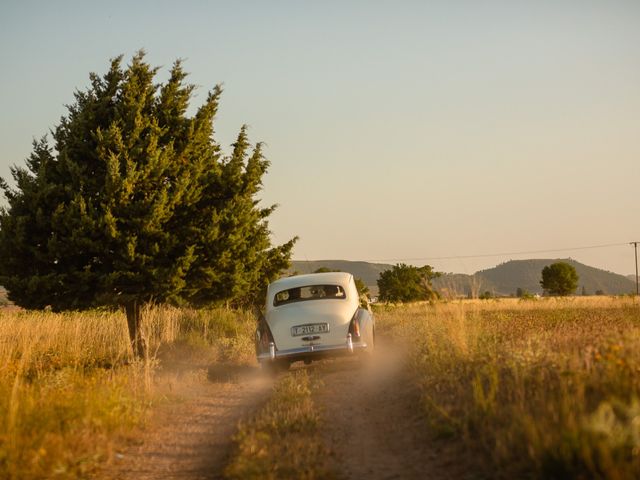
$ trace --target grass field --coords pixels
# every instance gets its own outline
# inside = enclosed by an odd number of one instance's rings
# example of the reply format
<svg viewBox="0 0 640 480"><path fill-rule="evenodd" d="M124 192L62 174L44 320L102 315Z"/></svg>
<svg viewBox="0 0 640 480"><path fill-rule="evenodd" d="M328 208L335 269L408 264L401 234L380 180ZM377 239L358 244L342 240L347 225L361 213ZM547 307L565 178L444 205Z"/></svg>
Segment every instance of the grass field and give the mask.
<svg viewBox="0 0 640 480"><path fill-rule="evenodd" d="M628 298L568 298L564 299L475 301L378 308L377 316L378 328L402 339L412 346L409 364L422 393L422 405L434 436L446 441L459 442L465 457L476 459L489 478L604 478L617 479L640 478L640 306Z"/></svg>
<svg viewBox="0 0 640 480"><path fill-rule="evenodd" d="M376 307L378 334L408 347L407 367L420 392L420 404L435 440L460 446L461 458L470 458L487 478L640 478L640 306L630 298L594 298L467 301ZM124 315L120 312L42 313L5 310L0 313L0 478L86 478L117 444L138 436L152 407L163 400L153 381L161 369L190 355L206 357L206 363L254 364L252 338L255 319L251 314L220 309L210 310L152 308L144 312L146 334L152 354L149 361L134 361L130 356ZM312 383L304 369L278 382L271 401L241 428L236 438L236 454L226 472L230 478L307 472L310 479L320 470L305 470L304 459L289 455L286 445L293 445L314 463L325 451L316 434L323 420L309 403ZM274 470L261 460L275 455L292 460Z"/></svg>
<svg viewBox="0 0 640 480"><path fill-rule="evenodd" d="M44 478L85 478L108 454L114 443L135 435L153 405L160 400L153 382L159 363L171 363L178 356L206 354L208 361L240 364L253 361L252 335L255 321L250 314L225 310L191 310L167 308L151 308L144 311L145 328L152 355L149 361L134 361L130 356L124 314L119 312L50 313L9 310L0 312L0 479Z"/></svg>
<svg viewBox="0 0 640 480"><path fill-rule="evenodd" d="M234 439L235 449L225 473L226 477L233 480L262 480L292 479L305 480L336 478L327 465L329 450L319 438L318 432L321 427L321 418L312 399L313 382L306 370L297 370L286 375L275 385L273 393L268 403L252 418L240 425L239 430Z"/></svg>

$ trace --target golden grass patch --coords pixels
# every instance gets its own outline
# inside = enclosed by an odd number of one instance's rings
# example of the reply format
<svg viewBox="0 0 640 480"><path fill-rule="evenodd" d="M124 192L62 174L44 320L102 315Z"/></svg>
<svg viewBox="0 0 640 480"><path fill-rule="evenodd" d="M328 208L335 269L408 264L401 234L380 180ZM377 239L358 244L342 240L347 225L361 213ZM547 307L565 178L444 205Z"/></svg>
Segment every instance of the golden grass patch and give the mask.
<svg viewBox="0 0 640 480"><path fill-rule="evenodd" d="M471 301L378 308L377 327L398 336L411 345L410 366L421 389L423 405L435 437L462 439L465 450L483 458L492 477L511 478L525 476L540 478L640 478L640 307L630 298L594 298L543 299L536 301Z"/></svg>
<svg viewBox="0 0 640 480"><path fill-rule="evenodd" d="M125 317L122 312L100 311L61 313L10 310L0 311L0 478L12 479L35 478L86 478L99 462L109 457L114 442L128 438L144 423L151 406L159 399L154 387L154 377L160 365L172 362L172 351L184 361L186 350L198 356L206 352L207 361L237 364L254 362L252 338L255 321L251 314L223 309L194 310L165 307L150 307L144 311L144 330L150 346L151 358L145 361L134 360L131 355Z"/></svg>
<svg viewBox="0 0 640 480"><path fill-rule="evenodd" d="M258 479L262 480L279 479L293 479L306 480L334 478L327 465L328 451L319 437L318 432L320 419L311 396L312 392L312 381L306 370L298 370L283 377L276 385L269 401L259 413L247 422L241 424L234 440L236 445L235 452L225 472L226 476L231 479Z"/></svg>

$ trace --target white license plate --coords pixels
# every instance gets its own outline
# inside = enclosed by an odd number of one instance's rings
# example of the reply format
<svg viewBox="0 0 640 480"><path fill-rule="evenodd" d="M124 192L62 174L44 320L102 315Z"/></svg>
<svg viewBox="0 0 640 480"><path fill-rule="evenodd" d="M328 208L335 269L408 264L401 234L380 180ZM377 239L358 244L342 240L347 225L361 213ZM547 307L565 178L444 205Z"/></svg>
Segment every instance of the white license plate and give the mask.
<svg viewBox="0 0 640 480"><path fill-rule="evenodd" d="M291 336L297 336L313 334L328 333L329 331L329 327L328 323L319 323L315 324L310 324L295 326L291 328Z"/></svg>

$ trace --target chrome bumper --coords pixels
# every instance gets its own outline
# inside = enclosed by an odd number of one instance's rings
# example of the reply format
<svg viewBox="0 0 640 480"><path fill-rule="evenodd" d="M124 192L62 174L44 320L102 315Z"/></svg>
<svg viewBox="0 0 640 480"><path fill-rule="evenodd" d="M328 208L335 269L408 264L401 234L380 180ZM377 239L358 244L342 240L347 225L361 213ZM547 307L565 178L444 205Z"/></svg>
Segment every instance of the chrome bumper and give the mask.
<svg viewBox="0 0 640 480"><path fill-rule="evenodd" d="M352 354L357 350L361 350L367 348L366 342L352 342L349 335L346 343L335 345L312 345L284 350L277 350L272 342L269 352L258 353L257 357L258 361L265 361L281 359L285 359L293 361L300 359L324 356L335 356Z"/></svg>

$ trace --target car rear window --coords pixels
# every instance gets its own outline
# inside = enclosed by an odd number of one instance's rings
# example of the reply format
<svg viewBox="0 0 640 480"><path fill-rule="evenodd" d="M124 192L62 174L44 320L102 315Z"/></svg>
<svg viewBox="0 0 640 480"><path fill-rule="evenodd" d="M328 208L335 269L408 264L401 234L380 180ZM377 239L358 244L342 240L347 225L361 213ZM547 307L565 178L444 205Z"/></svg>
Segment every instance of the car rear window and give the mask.
<svg viewBox="0 0 640 480"><path fill-rule="evenodd" d="M293 288L277 292L274 298L274 306L278 306L291 303L310 300L327 299L345 299L346 295L345 291L340 285L314 285L310 286L306 286Z"/></svg>

